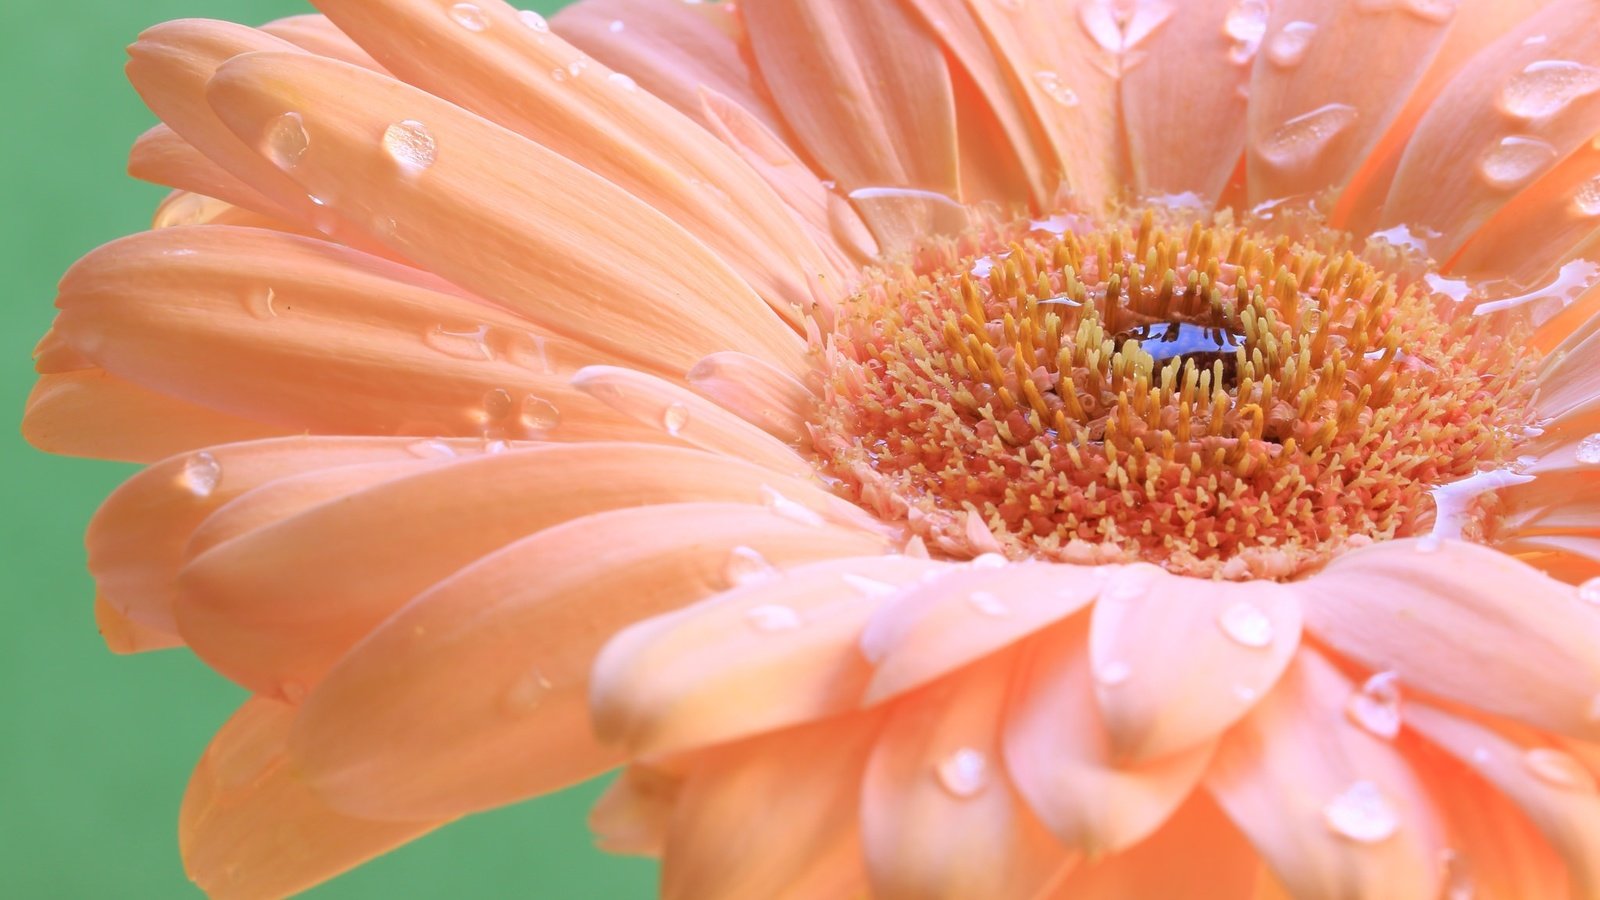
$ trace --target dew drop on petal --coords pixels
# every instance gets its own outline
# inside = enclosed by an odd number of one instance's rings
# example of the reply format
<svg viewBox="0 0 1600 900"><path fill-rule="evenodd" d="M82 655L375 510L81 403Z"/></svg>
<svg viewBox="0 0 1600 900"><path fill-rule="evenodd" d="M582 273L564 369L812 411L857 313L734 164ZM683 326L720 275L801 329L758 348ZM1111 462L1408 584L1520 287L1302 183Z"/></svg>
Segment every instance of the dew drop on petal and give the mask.
<svg viewBox="0 0 1600 900"><path fill-rule="evenodd" d="M841 576L843 581L853 589L864 596L874 598L884 598L896 595L900 592L900 588L894 584L852 573L847 573Z"/></svg>
<svg viewBox="0 0 1600 900"><path fill-rule="evenodd" d="M1244 65L1253 60L1265 32L1269 10L1266 0L1238 0L1224 17L1224 33L1235 42L1229 52L1230 61L1238 65Z"/></svg>
<svg viewBox="0 0 1600 900"><path fill-rule="evenodd" d="M1370 781L1361 780L1353 783L1333 798L1323 808L1324 819L1329 828L1336 834L1357 842L1371 844L1386 840L1399 829L1399 816L1378 787Z"/></svg>
<svg viewBox="0 0 1600 900"><path fill-rule="evenodd" d="M447 459L456 458L458 454L454 447L444 441L436 439L429 439L415 442L407 446L407 451L414 456L424 459Z"/></svg>
<svg viewBox="0 0 1600 900"><path fill-rule="evenodd" d="M248 295L248 307L251 314L258 319L267 320L277 317L278 313L276 306L276 293L272 287L251 290Z"/></svg>
<svg viewBox="0 0 1600 900"><path fill-rule="evenodd" d="M1317 31L1317 24L1305 21L1293 21L1285 25L1268 43L1268 59L1275 65L1285 68L1291 68L1302 62Z"/></svg>
<svg viewBox="0 0 1600 900"><path fill-rule="evenodd" d="M681 402L672 402L666 408L662 416L662 425L669 435L678 436L690 421L690 413L687 406Z"/></svg>
<svg viewBox="0 0 1600 900"><path fill-rule="evenodd" d="M201 451L187 458L182 468L179 478L181 485L194 496L200 498L209 497L215 490L221 478L221 465L210 452Z"/></svg>
<svg viewBox="0 0 1600 900"><path fill-rule="evenodd" d="M1593 793L1596 789L1596 777L1579 761L1567 752L1550 748L1533 748L1524 753L1524 761L1529 771L1550 785L1569 790Z"/></svg>
<svg viewBox="0 0 1600 900"><path fill-rule="evenodd" d="M1225 608L1219 615L1217 621L1220 628L1229 638L1244 646L1252 648L1265 648L1272 644L1274 633L1272 622L1260 608L1246 601L1238 601Z"/></svg>
<svg viewBox="0 0 1600 900"><path fill-rule="evenodd" d="M1575 453L1576 461L1582 464L1589 465L1600 464L1600 433L1596 433L1587 436L1579 441Z"/></svg>
<svg viewBox="0 0 1600 900"><path fill-rule="evenodd" d="M611 72L607 77L608 82L626 91L632 92L637 91L638 87L637 83L632 77L620 72Z"/></svg>
<svg viewBox="0 0 1600 900"><path fill-rule="evenodd" d="M779 516L799 523L819 527L825 524L824 518L814 510L784 496L769 485L762 485L761 494L765 505Z"/></svg>
<svg viewBox="0 0 1600 900"><path fill-rule="evenodd" d="M1130 665L1123 661L1111 661L1097 668L1094 674L1095 680L1106 686L1116 686L1126 682L1130 678L1132 673Z"/></svg>
<svg viewBox="0 0 1600 900"><path fill-rule="evenodd" d="M1574 212L1580 216L1588 218L1600 216L1600 175L1586 181L1578 187L1573 197L1572 206Z"/></svg>
<svg viewBox="0 0 1600 900"><path fill-rule="evenodd" d="M626 26L624 22L618 18L608 23L608 31L612 33L619 33L625 30Z"/></svg>
<svg viewBox="0 0 1600 900"><path fill-rule="evenodd" d="M1034 73L1034 80L1047 96L1060 105L1070 107L1074 107L1080 105L1080 99L1074 90L1062 83L1060 75L1052 70L1039 70Z"/></svg>
<svg viewBox="0 0 1600 900"><path fill-rule="evenodd" d="M968 597L968 602L975 610L984 615L998 618L1007 616L1011 611L1003 600L992 591L973 591Z"/></svg>
<svg viewBox="0 0 1600 900"><path fill-rule="evenodd" d="M427 346L444 354L458 359L479 360L491 360L495 357L488 343L489 326L481 324L471 328L447 328L443 325L436 326L424 335L424 341Z"/></svg>
<svg viewBox="0 0 1600 900"><path fill-rule="evenodd" d="M524 426L533 432L543 432L555 428L561 421L561 414L558 408L548 400L534 395L527 395L522 401L520 417Z"/></svg>
<svg viewBox="0 0 1600 900"><path fill-rule="evenodd" d="M563 82L567 80L568 76L567 70L561 67L557 67L552 69L550 73L552 80L559 82Z"/></svg>
<svg viewBox="0 0 1600 900"><path fill-rule="evenodd" d="M731 549L722 572L727 583L734 587L769 579L777 574L777 569L758 551L751 547L741 545Z"/></svg>
<svg viewBox="0 0 1600 900"><path fill-rule="evenodd" d="M956 751L940 762L936 768L936 775L940 784L954 796L964 799L974 797L987 786L989 780L988 761L982 752L968 746Z"/></svg>
<svg viewBox="0 0 1600 900"><path fill-rule="evenodd" d="M548 32L550 28L548 21L542 14L533 10L519 10L518 17L522 24L531 29L538 32Z"/></svg>
<svg viewBox="0 0 1600 900"><path fill-rule="evenodd" d="M765 633L774 633L794 630L800 627L802 621L798 612L791 607L779 604L767 604L753 607L746 611L745 618L752 628Z"/></svg>
<svg viewBox="0 0 1600 900"><path fill-rule="evenodd" d="M510 392L502 388L494 388L484 393L483 404L484 413L490 421L499 421L510 415L515 405L513 398Z"/></svg>
<svg viewBox="0 0 1600 900"><path fill-rule="evenodd" d="M537 709L554 686L551 681L538 669L532 669L519 677L509 686L504 697L504 705L510 713L528 713Z"/></svg>
<svg viewBox="0 0 1600 900"><path fill-rule="evenodd" d="M1498 190L1511 190L1519 187L1547 168L1557 159L1558 153L1554 146L1542 139L1520 135L1511 135L1503 138L1486 150L1480 158L1478 167L1480 175L1489 186Z"/></svg>
<svg viewBox="0 0 1600 900"><path fill-rule="evenodd" d="M1578 597L1585 602L1593 605L1600 606L1600 576L1586 580L1578 586Z"/></svg>
<svg viewBox="0 0 1600 900"><path fill-rule="evenodd" d="M453 4L449 10L450 18L463 28L473 32L483 32L489 27L489 20L481 8L474 3L462 2Z"/></svg>
<svg viewBox="0 0 1600 900"><path fill-rule="evenodd" d="M437 150L434 138L423 123L413 120L405 120L391 125L385 130L382 141L385 152L404 170L410 172L419 172L432 166L436 159Z"/></svg>
<svg viewBox="0 0 1600 900"><path fill-rule="evenodd" d="M1401 714L1401 697L1397 673L1390 671L1373 674L1363 684L1360 690L1351 696L1346 708L1349 718L1368 732L1386 739L1392 739L1398 735L1402 723Z"/></svg>
<svg viewBox="0 0 1600 900"><path fill-rule="evenodd" d="M1356 108L1347 104L1331 103L1290 119L1260 141L1256 148L1265 162L1277 168L1297 168L1312 164L1335 138L1351 126L1358 116Z"/></svg>
<svg viewBox="0 0 1600 900"><path fill-rule="evenodd" d="M268 159L280 169L288 170L297 167L309 147L309 136L300 112L287 112L276 118L269 126L265 138L263 150Z"/></svg>
<svg viewBox="0 0 1600 900"><path fill-rule="evenodd" d="M1600 69L1569 60L1542 60L1531 63L1509 80L1500 91L1499 106L1509 115L1526 120L1544 119L1563 111L1574 101L1600 90Z"/></svg>

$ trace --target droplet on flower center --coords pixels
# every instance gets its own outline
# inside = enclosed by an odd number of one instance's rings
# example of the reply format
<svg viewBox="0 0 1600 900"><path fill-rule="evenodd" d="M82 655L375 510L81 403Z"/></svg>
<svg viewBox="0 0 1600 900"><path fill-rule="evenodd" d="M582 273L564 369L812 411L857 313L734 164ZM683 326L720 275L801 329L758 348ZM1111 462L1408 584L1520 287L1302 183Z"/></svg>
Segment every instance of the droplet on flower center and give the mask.
<svg viewBox="0 0 1600 900"><path fill-rule="evenodd" d="M1399 816L1379 788L1370 781L1361 780L1354 783L1333 798L1323 809L1324 819L1331 830L1344 837L1360 843L1372 844L1386 840L1398 830Z"/></svg>

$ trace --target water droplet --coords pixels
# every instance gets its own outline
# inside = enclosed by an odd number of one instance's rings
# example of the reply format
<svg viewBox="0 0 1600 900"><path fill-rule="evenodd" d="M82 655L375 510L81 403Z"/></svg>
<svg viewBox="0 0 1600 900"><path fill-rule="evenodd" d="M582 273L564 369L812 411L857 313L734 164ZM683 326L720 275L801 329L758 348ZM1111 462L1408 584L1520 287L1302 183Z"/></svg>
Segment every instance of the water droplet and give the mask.
<svg viewBox="0 0 1600 900"><path fill-rule="evenodd" d="M1304 21L1294 21L1287 24L1273 37L1268 46L1268 59L1275 65L1285 68L1294 67L1302 62L1317 30L1317 25Z"/></svg>
<svg viewBox="0 0 1600 900"><path fill-rule="evenodd" d="M1500 92L1499 107L1508 114L1526 120L1544 119L1559 113L1576 100L1600 90L1600 69L1569 60L1542 60L1531 63L1507 82Z"/></svg>
<svg viewBox="0 0 1600 900"><path fill-rule="evenodd" d="M814 510L784 496L769 485L762 485L761 494L765 505L779 516L802 524L820 527L825 524L824 518Z"/></svg>
<svg viewBox="0 0 1600 900"><path fill-rule="evenodd" d="M1524 761L1528 769L1546 783L1564 789L1592 793L1596 790L1596 777L1581 762L1567 752L1550 748L1533 748L1524 753Z"/></svg>
<svg viewBox="0 0 1600 900"><path fill-rule="evenodd" d="M769 604L752 607L745 614L746 621L756 630L767 633L790 631L799 628L802 623L799 613L791 607L778 604Z"/></svg>
<svg viewBox="0 0 1600 900"><path fill-rule="evenodd" d="M490 421L500 421L507 417L512 411L515 404L510 392L502 388L493 388L485 393L483 399L483 409L486 416Z"/></svg>
<svg viewBox="0 0 1600 900"><path fill-rule="evenodd" d="M1277 168L1297 168L1312 165L1335 138L1351 126L1358 117L1356 108L1347 104L1333 103L1325 105L1287 121L1258 143L1257 150L1265 162Z"/></svg>
<svg viewBox="0 0 1600 900"><path fill-rule="evenodd" d="M263 150L265 154L272 163L281 169L288 170L297 167L309 147L309 136L304 125L303 117L297 112L286 112L277 118L269 125L266 135Z"/></svg>
<svg viewBox="0 0 1600 900"><path fill-rule="evenodd" d="M777 569L758 551L752 547L740 545L732 548L723 568L724 578L730 587L736 587L770 579L778 574Z"/></svg>
<svg viewBox="0 0 1600 900"><path fill-rule="evenodd" d="M882 599L896 595L901 591L898 585L852 573L846 573L841 576L842 580L854 590L866 597Z"/></svg>
<svg viewBox="0 0 1600 900"><path fill-rule="evenodd" d="M618 19L608 23L608 31L612 33L619 33L625 30L625 24L622 20Z"/></svg>
<svg viewBox="0 0 1600 900"><path fill-rule="evenodd" d="M1572 205L1574 212L1583 217L1593 217L1600 216L1600 175L1586 181L1578 187L1574 195Z"/></svg>
<svg viewBox="0 0 1600 900"><path fill-rule="evenodd" d="M221 474L220 464L212 454L204 450L189 457L185 462L179 477L180 484L194 496L200 498L209 497L215 490L220 480Z"/></svg>
<svg viewBox="0 0 1600 900"><path fill-rule="evenodd" d="M492 360L494 355L488 343L489 326L480 324L470 329L448 329L442 325L437 326L424 335L424 341L429 347L454 358L473 360Z"/></svg>
<svg viewBox="0 0 1600 900"><path fill-rule="evenodd" d="M1265 648L1273 643L1274 628L1270 619L1260 608L1246 601L1238 601L1225 608L1219 615L1217 621L1220 628L1231 639L1244 646L1252 648Z"/></svg>
<svg viewBox="0 0 1600 900"><path fill-rule="evenodd" d="M1399 828L1399 817L1379 788L1370 781L1361 780L1355 782L1333 798L1323 809L1324 820L1332 831L1351 840L1369 844L1381 842L1392 836Z"/></svg>
<svg viewBox="0 0 1600 900"><path fill-rule="evenodd" d="M1483 153L1479 161L1479 172L1486 184L1498 190L1509 190L1519 187L1547 168L1556 160L1558 153L1554 146L1539 138L1519 135L1511 135L1503 138Z"/></svg>
<svg viewBox="0 0 1600 900"><path fill-rule="evenodd" d="M412 455L425 459L448 459L455 458L459 455L453 446L441 440L432 439L412 443L406 448Z"/></svg>
<svg viewBox="0 0 1600 900"><path fill-rule="evenodd" d="M422 123L414 120L405 120L389 126L385 131L382 140L384 150L403 170L412 173L423 171L433 165L436 159L437 150L434 138Z"/></svg>
<svg viewBox="0 0 1600 900"><path fill-rule="evenodd" d="M1471 519L1475 502L1482 496L1496 490L1530 482L1533 476L1507 469L1493 469L1479 472L1458 481L1434 487L1430 492L1436 511L1431 537L1437 541L1445 539L1463 540L1465 527Z"/></svg>
<svg viewBox="0 0 1600 900"><path fill-rule="evenodd" d="M557 82L563 82L567 80L568 76L567 72L565 68L558 67L551 70L551 78Z"/></svg>
<svg viewBox="0 0 1600 900"><path fill-rule="evenodd" d="M638 87L637 82L629 76L620 72L611 72L607 77L608 82L626 91L632 92L637 91Z"/></svg>
<svg viewBox="0 0 1600 900"><path fill-rule="evenodd" d="M1532 305L1528 312L1536 325L1545 321L1569 305L1590 289L1600 283L1600 265L1583 259L1575 259L1563 265L1551 283L1524 294L1482 303L1474 308L1473 315L1486 315L1513 308Z"/></svg>
<svg viewBox="0 0 1600 900"><path fill-rule="evenodd" d="M1575 452L1577 462L1587 465L1600 464L1600 434L1591 434L1580 441Z"/></svg>
<svg viewBox="0 0 1600 900"><path fill-rule="evenodd" d="M522 24L531 29L538 32L548 32L550 28L548 21L542 14L533 10L519 10L518 17Z"/></svg>
<svg viewBox="0 0 1600 900"><path fill-rule="evenodd" d="M1365 681L1359 691L1352 695L1345 709L1351 720L1370 733L1386 739L1392 739L1398 735L1402 723L1401 714L1401 696L1397 672L1388 671L1374 674Z"/></svg>
<svg viewBox="0 0 1600 900"><path fill-rule="evenodd" d="M690 413L686 405L680 402L673 402L666 407L662 416L662 425L669 435L678 436L690 420Z"/></svg>
<svg viewBox="0 0 1600 900"><path fill-rule="evenodd" d="M276 307L276 294L273 288L269 287L249 290L247 307L251 314L256 318L264 320L275 318L278 314Z"/></svg>
<svg viewBox="0 0 1600 900"><path fill-rule="evenodd" d="M569 74L575 78L581 75L587 69L588 63L586 59L578 59L569 63L566 68Z"/></svg>
<svg viewBox="0 0 1600 900"><path fill-rule="evenodd" d="M1074 90L1062 83L1059 74L1051 70L1039 70L1034 73L1034 80L1049 98L1062 106L1073 107L1080 105L1080 99Z"/></svg>
<svg viewBox="0 0 1600 900"><path fill-rule="evenodd" d="M1428 273L1423 279L1428 288L1435 293L1448 297L1452 302L1461 303L1468 299L1473 291L1472 284L1465 279L1457 279L1447 278L1436 273Z"/></svg>
<svg viewBox="0 0 1600 900"><path fill-rule="evenodd" d="M553 688L552 682L538 669L532 669L518 678L511 684L504 697L504 704L508 711L514 713L527 713L536 710Z"/></svg>
<svg viewBox="0 0 1600 900"><path fill-rule="evenodd" d="M1235 64L1242 65L1249 63L1255 56L1266 29L1269 10L1266 0L1239 0L1224 17L1224 33L1235 41L1229 53L1230 60Z"/></svg>
<svg viewBox="0 0 1600 900"><path fill-rule="evenodd" d="M561 413L555 405L546 399L531 394L524 397L521 407L520 417L523 425L531 432L540 433L548 431L559 425L561 421Z"/></svg>
<svg viewBox="0 0 1600 900"><path fill-rule="evenodd" d="M1003 600L993 592L985 591L975 591L968 595L968 602L975 610L984 615L998 618L1007 616L1011 611Z"/></svg>
<svg viewBox="0 0 1600 900"><path fill-rule="evenodd" d="M1600 576L1586 580L1578 586L1578 595L1580 599L1590 604L1600 606Z"/></svg>
<svg viewBox="0 0 1600 900"><path fill-rule="evenodd" d="M987 759L981 751L969 747L958 750L940 762L936 768L936 773L939 783L954 796L964 799L975 796L987 786L989 779Z"/></svg>
<svg viewBox="0 0 1600 900"><path fill-rule="evenodd" d="M995 256L985 255L977 258L969 269L969 273L972 277L981 279L989 277L998 261L1010 257L1010 251L1006 251Z"/></svg>
<svg viewBox="0 0 1600 900"><path fill-rule="evenodd" d="M1543 34L1537 34L1524 39L1521 44L1523 46L1535 46L1542 45L1548 42L1548 36Z"/></svg>
<svg viewBox="0 0 1600 900"><path fill-rule="evenodd" d="M461 27L473 32L483 32L489 27L489 20L480 7L473 3L461 2L451 6L449 12L450 17Z"/></svg>
<svg viewBox="0 0 1600 900"><path fill-rule="evenodd" d="M1095 680L1106 686L1116 686L1124 683L1130 678L1132 673L1130 665L1123 661L1110 661L1096 670L1094 674Z"/></svg>

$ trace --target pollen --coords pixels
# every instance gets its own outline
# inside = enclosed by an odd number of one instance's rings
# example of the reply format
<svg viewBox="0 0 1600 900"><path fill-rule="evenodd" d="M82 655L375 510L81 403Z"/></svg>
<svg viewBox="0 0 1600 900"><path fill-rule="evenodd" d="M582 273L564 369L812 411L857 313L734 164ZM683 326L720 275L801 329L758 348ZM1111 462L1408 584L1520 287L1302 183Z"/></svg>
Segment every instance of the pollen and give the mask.
<svg viewBox="0 0 1600 900"><path fill-rule="evenodd" d="M814 421L814 443L841 491L887 518L904 521L932 552L957 559L988 553L1073 562L1152 562L1182 574L1227 578L1287 578L1318 566L1348 547L1426 532L1433 522L1432 488L1507 464L1528 421L1534 359L1507 322L1477 315L1429 287L1430 264L1392 246L1364 243L1305 218L1238 221L1229 213L1197 221L1165 209L1144 209L1098 223L1073 215L983 225L873 274L818 343L824 394Z"/></svg>

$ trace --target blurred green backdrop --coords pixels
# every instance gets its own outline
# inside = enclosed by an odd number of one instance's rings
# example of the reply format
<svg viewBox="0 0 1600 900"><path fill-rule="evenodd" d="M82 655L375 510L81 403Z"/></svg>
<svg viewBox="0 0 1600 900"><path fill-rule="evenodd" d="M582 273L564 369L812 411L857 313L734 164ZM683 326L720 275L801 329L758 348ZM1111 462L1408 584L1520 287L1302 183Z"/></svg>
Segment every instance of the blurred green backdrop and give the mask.
<svg viewBox="0 0 1600 900"><path fill-rule="evenodd" d="M179 650L119 658L106 651L95 630L80 532L97 503L133 469L113 464L46 457L23 444L17 426L32 379L31 348L51 320L55 280L74 259L100 243L144 227L163 191L124 175L125 150L154 121L122 77L123 49L145 25L178 17L211 17L254 24L312 10L297 0L88 0L54 4L7 1L0 5L0 94L6 106L0 143L0 269L10 285L0 311L0 418L10 423L0 436L0 591L7 622L0 636L0 897L23 898L179 898L199 895L183 874L176 846L176 814L187 774L213 731L241 699L241 692ZM625 898L651 895L655 870L646 862L605 856L592 848L583 818L599 787L591 785L449 826L306 895L313 898L488 897ZM531 5L550 13L562 0L542 0Z"/></svg>

